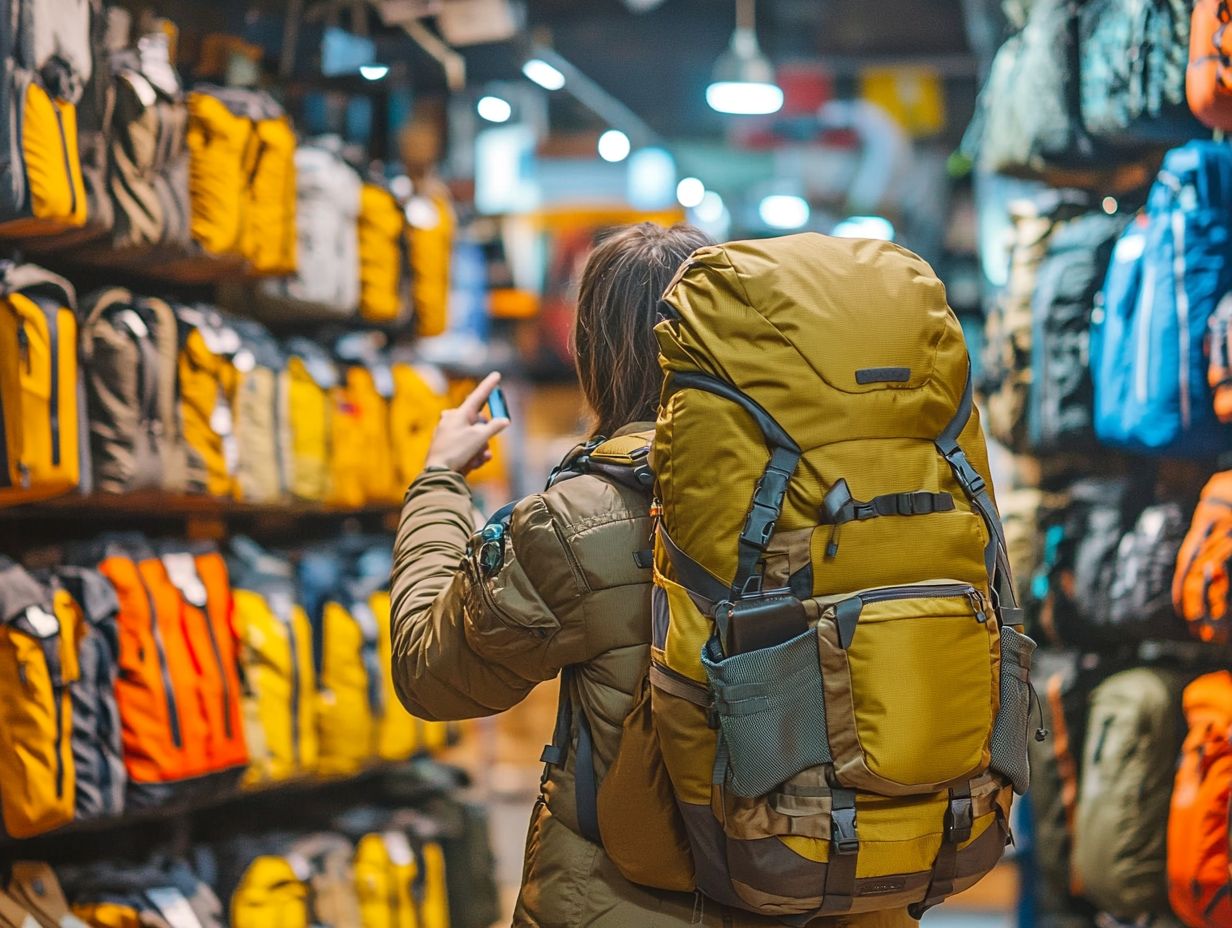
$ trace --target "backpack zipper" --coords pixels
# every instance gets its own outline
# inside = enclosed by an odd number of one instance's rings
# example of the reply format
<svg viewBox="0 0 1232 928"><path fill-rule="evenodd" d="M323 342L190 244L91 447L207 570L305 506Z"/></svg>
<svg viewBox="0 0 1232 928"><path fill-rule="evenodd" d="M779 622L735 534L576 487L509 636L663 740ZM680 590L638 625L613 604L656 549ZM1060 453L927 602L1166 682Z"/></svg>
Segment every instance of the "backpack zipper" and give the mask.
<svg viewBox="0 0 1232 928"><path fill-rule="evenodd" d="M855 594L865 605L872 603L921 598L966 598L972 606L977 622L984 623L987 619L982 595L971 585L958 583L918 585L886 587Z"/></svg>
<svg viewBox="0 0 1232 928"><path fill-rule="evenodd" d="M183 747L182 735L176 702L159 625L157 612L153 596L138 570L138 578L146 598L150 615L152 636L159 665L160 674L164 689L164 696L169 718L169 723L173 745L178 749Z"/></svg>
<svg viewBox="0 0 1232 928"><path fill-rule="evenodd" d="M57 686L53 684L52 689L53 698L55 703L56 757L56 795L58 799L63 797L64 793L65 767L63 752L61 743L64 737L63 691L67 688L63 685Z"/></svg>
<svg viewBox="0 0 1232 928"><path fill-rule="evenodd" d="M1145 268L1142 291L1143 296L1135 324L1137 331L1137 350L1134 395L1139 404L1146 404L1148 397L1148 387L1151 335L1150 331L1154 307L1155 266L1149 262Z"/></svg>
<svg viewBox="0 0 1232 928"><path fill-rule="evenodd" d="M61 463L61 444L59 403L60 399L59 378L59 334L56 306L46 306L40 301L35 302L44 313L48 330L49 357L50 371L49 412L51 436L51 464L58 467Z"/></svg>

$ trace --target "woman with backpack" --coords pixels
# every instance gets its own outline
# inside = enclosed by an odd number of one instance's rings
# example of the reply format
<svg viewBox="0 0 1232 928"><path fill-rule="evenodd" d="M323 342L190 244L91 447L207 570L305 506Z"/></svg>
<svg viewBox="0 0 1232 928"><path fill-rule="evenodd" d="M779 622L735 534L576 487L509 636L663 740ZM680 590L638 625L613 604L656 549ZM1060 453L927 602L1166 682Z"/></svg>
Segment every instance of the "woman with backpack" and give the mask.
<svg viewBox="0 0 1232 928"><path fill-rule="evenodd" d="M582 275L575 334L576 358L582 390L595 420L594 439L570 453L548 491L523 499L506 519L496 518L476 533L465 474L485 459L487 443L509 424L505 419L486 421L481 412L500 377L487 377L459 408L443 413L423 473L408 490L395 550L392 593L394 679L403 704L416 716L443 721L492 715L516 705L537 685L562 673L566 696L539 799L532 814L522 885L513 925L551 928L711 926L729 928L778 925L779 921L721 905L698 894L650 889L627 880L595 838L594 791L610 769L649 664L651 567L648 555L653 531L648 473L628 451L653 430L662 381L654 330L661 296L684 260L709 241L703 233L684 224L666 229L645 222L611 235L595 249ZM629 824L645 836L647 854L682 857L684 867L692 868L684 847L655 847L657 807L624 809ZM915 923L903 911L821 918L812 925L898 926ZM586 466L591 456L613 462L608 468Z"/></svg>

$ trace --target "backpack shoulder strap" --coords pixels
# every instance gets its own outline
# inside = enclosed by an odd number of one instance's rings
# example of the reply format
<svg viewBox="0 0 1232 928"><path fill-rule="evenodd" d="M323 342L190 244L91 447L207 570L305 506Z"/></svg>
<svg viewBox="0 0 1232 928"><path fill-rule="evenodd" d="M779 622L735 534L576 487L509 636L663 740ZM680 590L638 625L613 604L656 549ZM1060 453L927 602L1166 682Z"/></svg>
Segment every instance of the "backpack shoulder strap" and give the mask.
<svg viewBox="0 0 1232 928"><path fill-rule="evenodd" d="M571 478L587 474L593 474L647 493L653 488L655 478L652 465L651 454L654 432L648 430L610 438L597 437L575 447L553 471L547 484L548 488Z"/></svg>

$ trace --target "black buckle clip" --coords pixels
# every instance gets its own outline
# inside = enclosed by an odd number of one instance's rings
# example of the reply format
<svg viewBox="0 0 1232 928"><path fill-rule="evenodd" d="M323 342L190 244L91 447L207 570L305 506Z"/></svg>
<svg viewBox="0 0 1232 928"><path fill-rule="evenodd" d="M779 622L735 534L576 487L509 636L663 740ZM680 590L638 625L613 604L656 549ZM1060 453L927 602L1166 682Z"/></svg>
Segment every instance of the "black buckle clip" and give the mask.
<svg viewBox="0 0 1232 928"><path fill-rule="evenodd" d="M945 840L949 843L959 844L970 840L973 828L973 814L972 801L969 796L965 796L951 799L945 815L944 825L945 829Z"/></svg>
<svg viewBox="0 0 1232 928"><path fill-rule="evenodd" d="M957 448L946 457L955 471L957 478L967 492L971 495L976 495L985 489L986 484L983 478L974 468L961 448Z"/></svg>
<svg viewBox="0 0 1232 928"><path fill-rule="evenodd" d="M856 828L856 808L839 808L831 810L831 820L832 828L831 841L836 852L842 855L848 855L857 853L859 849L859 840Z"/></svg>

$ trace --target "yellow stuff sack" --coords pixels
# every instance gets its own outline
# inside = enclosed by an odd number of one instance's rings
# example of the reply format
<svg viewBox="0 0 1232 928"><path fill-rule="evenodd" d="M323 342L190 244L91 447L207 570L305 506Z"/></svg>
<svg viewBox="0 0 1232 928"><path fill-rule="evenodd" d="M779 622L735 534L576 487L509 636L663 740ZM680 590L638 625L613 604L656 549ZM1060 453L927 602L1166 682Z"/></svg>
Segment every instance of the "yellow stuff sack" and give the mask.
<svg viewBox="0 0 1232 928"><path fill-rule="evenodd" d="M295 273L297 266L296 182L295 162L296 136L290 120L271 97L260 93L256 104L253 138L248 165L248 180L243 192L244 198L241 251L256 274L276 276Z"/></svg>
<svg viewBox="0 0 1232 928"><path fill-rule="evenodd" d="M175 309L179 328L180 348L178 360L180 420L188 463L188 484L190 490L229 497L235 492L238 461L234 407L239 376L232 361L239 346L239 338L235 331L226 325L217 311L207 307L177 305Z"/></svg>
<svg viewBox="0 0 1232 928"><path fill-rule="evenodd" d="M189 185L192 238L206 251L213 254L236 254L241 247L247 184L253 145L253 121L249 118L243 93L209 85L198 85L187 97L188 118L187 141L189 156Z"/></svg>
<svg viewBox="0 0 1232 928"><path fill-rule="evenodd" d="M46 498L72 490L79 483L79 413L77 328L75 294L69 282L37 266L0 261L0 505L12 505Z"/></svg>
<svg viewBox="0 0 1232 928"><path fill-rule="evenodd" d="M360 316L368 322L385 323L397 321L402 313L405 295L404 284L407 274L405 216L395 197L385 187L366 182L362 187L358 223L360 271Z"/></svg>
<svg viewBox="0 0 1232 928"><path fill-rule="evenodd" d="M426 376L410 364L395 362L391 366L394 387L389 416L392 457L398 487L403 490L419 475L425 465L428 449L440 415L448 407L448 400L444 393L435 389Z"/></svg>
<svg viewBox="0 0 1232 928"><path fill-rule="evenodd" d="M334 404L346 401L338 387L338 373L332 358L327 351L314 342L301 337L294 337L283 344L287 363L287 393L286 408L287 426L283 433L287 444L282 450L281 457L284 470L283 483L295 498L312 501L323 501L329 498L331 482L330 462L334 428ZM344 461L340 468L345 471L347 466Z"/></svg>
<svg viewBox="0 0 1232 928"><path fill-rule="evenodd" d="M15 562L0 555L0 803L5 831L13 838L30 838L72 822L76 799L74 762L71 748L72 708L69 686L78 680L77 642L81 632L70 595L65 590L54 591L40 583Z"/></svg>
<svg viewBox="0 0 1232 928"><path fill-rule="evenodd" d="M35 236L58 233L85 225L87 218L87 200L81 170L77 133L76 95L58 93L31 71L16 67L0 77L0 94L8 98L0 108L9 118L0 121L0 144L5 152L13 154L0 178L0 232L14 236Z"/></svg>
<svg viewBox="0 0 1232 928"><path fill-rule="evenodd" d="M240 660L243 673L245 730L251 760L243 782L249 786L285 780L314 772L318 759L315 671L312 650L312 629L305 611L295 601L294 571L288 562L267 552L244 536L232 538L227 563L233 590L235 626L240 640Z"/></svg>
<svg viewBox="0 0 1232 928"><path fill-rule="evenodd" d="M385 692L383 680L389 669L381 667L379 652L379 629L372 609L364 597L344 594L326 603L322 615L320 670L318 683L319 770L323 775L338 776L353 774L376 758L377 721L384 713Z"/></svg>
<svg viewBox="0 0 1232 928"><path fill-rule="evenodd" d="M408 204L406 212L411 266L411 299L418 335L431 336L442 334L447 327L451 264L455 219L448 193L441 184L429 192L417 193Z"/></svg>
<svg viewBox="0 0 1232 928"><path fill-rule="evenodd" d="M396 831L364 835L357 846L355 860L355 877L363 928L423 928L413 894L413 887L420 879L419 863L409 840L405 834Z"/></svg>

